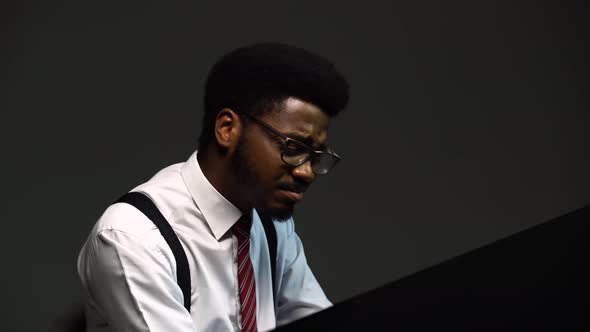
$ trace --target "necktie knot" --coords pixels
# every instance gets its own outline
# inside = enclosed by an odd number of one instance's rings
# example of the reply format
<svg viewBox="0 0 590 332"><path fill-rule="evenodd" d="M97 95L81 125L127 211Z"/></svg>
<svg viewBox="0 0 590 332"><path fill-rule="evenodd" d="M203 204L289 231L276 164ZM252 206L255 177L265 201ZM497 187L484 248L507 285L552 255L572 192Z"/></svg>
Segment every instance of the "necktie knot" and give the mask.
<svg viewBox="0 0 590 332"><path fill-rule="evenodd" d="M249 213L242 215L235 225L234 228L236 232L236 236L240 238L248 239L250 235L251 225L252 227L252 220L251 215L252 214Z"/></svg>

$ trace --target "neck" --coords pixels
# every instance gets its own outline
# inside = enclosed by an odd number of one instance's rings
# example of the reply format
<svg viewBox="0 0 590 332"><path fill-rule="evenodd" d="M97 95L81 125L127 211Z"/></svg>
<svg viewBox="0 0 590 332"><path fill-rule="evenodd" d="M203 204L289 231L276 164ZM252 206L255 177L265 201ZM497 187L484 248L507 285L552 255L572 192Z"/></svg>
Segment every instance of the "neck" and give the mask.
<svg viewBox="0 0 590 332"><path fill-rule="evenodd" d="M231 156L227 153L225 153L216 147L212 147L213 143L197 153L197 158L200 168L207 179L218 192L239 209L245 213L252 209L252 205L243 198L248 196L244 194L241 187L238 182L234 171L231 166Z"/></svg>

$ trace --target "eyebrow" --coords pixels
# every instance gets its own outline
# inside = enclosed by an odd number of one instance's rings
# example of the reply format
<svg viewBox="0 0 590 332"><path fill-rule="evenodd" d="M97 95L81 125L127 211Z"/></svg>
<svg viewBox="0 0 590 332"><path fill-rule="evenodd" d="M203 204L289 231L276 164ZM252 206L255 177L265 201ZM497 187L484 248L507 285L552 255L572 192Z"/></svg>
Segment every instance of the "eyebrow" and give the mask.
<svg viewBox="0 0 590 332"><path fill-rule="evenodd" d="M321 144L316 143L310 136L306 136L299 133L293 132L289 133L281 133L285 136L298 141L302 142L311 147L315 150L324 150L328 147L325 143Z"/></svg>

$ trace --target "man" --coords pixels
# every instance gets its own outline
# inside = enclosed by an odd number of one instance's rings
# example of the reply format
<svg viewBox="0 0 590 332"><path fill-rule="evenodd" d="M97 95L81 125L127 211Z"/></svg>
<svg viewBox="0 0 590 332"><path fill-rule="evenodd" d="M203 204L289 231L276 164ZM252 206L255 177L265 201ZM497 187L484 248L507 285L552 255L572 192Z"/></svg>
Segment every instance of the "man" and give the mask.
<svg viewBox="0 0 590 332"><path fill-rule="evenodd" d="M332 64L322 57L302 49L282 44L266 43L240 48L221 58L210 71L205 88L205 112L198 150L186 162L166 167L148 181L132 190L149 197L173 229L187 257L190 274L189 311L185 305L177 274L180 267L171 248L151 220L129 203L117 203L108 207L91 232L79 255L78 270L86 295L87 331L264 331L316 312L331 305L308 267L301 242L294 230L293 210L313 181L330 170L340 158L326 146L329 119L345 108L348 100L348 83ZM270 248L260 216L272 218L276 233L276 265L272 271ZM277 294L273 294L273 274Z"/></svg>

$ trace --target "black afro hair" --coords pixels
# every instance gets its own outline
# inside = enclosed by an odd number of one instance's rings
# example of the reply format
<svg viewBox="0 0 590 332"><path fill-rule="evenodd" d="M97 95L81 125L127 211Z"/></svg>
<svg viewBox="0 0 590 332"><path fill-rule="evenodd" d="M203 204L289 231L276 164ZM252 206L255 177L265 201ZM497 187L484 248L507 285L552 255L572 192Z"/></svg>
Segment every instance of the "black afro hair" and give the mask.
<svg viewBox="0 0 590 332"><path fill-rule="evenodd" d="M330 61L305 49L280 43L262 43L239 48L227 54L214 64L209 73L205 88L205 112L199 145L203 147L212 139L215 117L219 111L227 107L239 112L255 115L273 110L275 105L290 97L295 97L315 105L330 116L334 116L346 107L349 97L349 87L345 78Z"/></svg>

